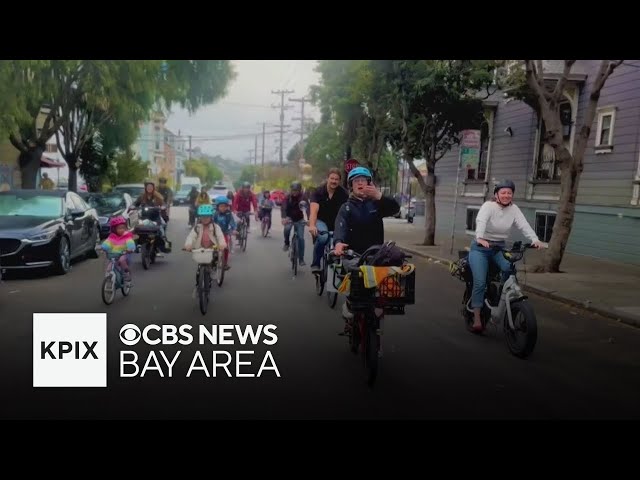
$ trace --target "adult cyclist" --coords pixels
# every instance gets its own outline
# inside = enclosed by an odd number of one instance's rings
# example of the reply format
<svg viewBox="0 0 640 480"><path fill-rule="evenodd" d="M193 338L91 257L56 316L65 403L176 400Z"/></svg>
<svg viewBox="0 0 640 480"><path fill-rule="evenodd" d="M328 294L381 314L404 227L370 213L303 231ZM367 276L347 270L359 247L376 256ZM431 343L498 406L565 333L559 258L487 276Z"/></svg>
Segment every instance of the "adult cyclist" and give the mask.
<svg viewBox="0 0 640 480"><path fill-rule="evenodd" d="M290 246L291 229L295 227L298 238L298 253L300 266L305 266L304 257L305 242L304 235L304 221L306 208L303 203L302 207L300 203L305 200L302 193L302 187L300 182L295 181L291 183L289 195L287 194L281 206L281 212L282 224L285 226L284 231L284 245L283 250L287 252Z"/></svg>
<svg viewBox="0 0 640 480"><path fill-rule="evenodd" d="M232 211L237 215L239 219L246 218L247 226L247 233L249 233L251 208L253 205L253 209L257 222L258 220L258 205L256 196L251 190L251 184L248 182L244 182L241 188L234 197L232 207Z"/></svg>

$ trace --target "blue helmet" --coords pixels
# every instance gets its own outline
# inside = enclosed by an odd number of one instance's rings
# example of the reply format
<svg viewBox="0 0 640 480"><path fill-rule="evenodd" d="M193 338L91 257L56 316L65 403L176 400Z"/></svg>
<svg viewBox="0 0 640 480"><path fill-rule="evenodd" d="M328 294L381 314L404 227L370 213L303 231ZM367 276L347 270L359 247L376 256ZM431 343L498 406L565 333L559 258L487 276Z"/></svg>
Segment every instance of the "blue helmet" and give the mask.
<svg viewBox="0 0 640 480"><path fill-rule="evenodd" d="M229 204L229 200L227 196L222 195L215 197L215 201L217 205L224 204Z"/></svg>
<svg viewBox="0 0 640 480"><path fill-rule="evenodd" d="M198 216L211 216L214 214L213 207L211 204L203 204L198 206L197 213Z"/></svg>
<svg viewBox="0 0 640 480"><path fill-rule="evenodd" d="M351 184L352 180L357 177L362 176L366 177L370 182L372 179L372 175L370 171L366 168L364 167L356 167L351 170L348 175L347 179L349 184Z"/></svg>

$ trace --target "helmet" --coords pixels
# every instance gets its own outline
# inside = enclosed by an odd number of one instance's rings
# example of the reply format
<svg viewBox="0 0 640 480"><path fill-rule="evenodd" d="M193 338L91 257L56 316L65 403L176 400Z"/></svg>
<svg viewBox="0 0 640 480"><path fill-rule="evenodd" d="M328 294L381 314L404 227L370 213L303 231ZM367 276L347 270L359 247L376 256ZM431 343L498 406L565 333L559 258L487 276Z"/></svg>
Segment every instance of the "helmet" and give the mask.
<svg viewBox="0 0 640 480"><path fill-rule="evenodd" d="M211 216L214 214L213 207L211 204L204 204L198 206L197 213L198 216Z"/></svg>
<svg viewBox="0 0 640 480"><path fill-rule="evenodd" d="M117 217L113 217L110 221L109 224L112 229L114 229L119 225L126 225L127 222L125 218L121 216L115 216Z"/></svg>
<svg viewBox="0 0 640 480"><path fill-rule="evenodd" d="M245 188L249 188L251 187L251 183L247 181L245 181L244 183L243 181L242 187Z"/></svg>
<svg viewBox="0 0 640 480"><path fill-rule="evenodd" d="M155 183L154 181L150 179L147 179L144 181L144 185L145 187L150 184L151 186L152 184L155 188Z"/></svg>
<svg viewBox="0 0 640 480"><path fill-rule="evenodd" d="M515 185L513 181L505 179L496 184L494 188L494 194L496 194L499 190L503 188L507 188L511 189L514 194L515 192Z"/></svg>
<svg viewBox="0 0 640 480"><path fill-rule="evenodd" d="M295 181L291 183L290 188L292 190L302 190L301 182Z"/></svg>
<svg viewBox="0 0 640 480"><path fill-rule="evenodd" d="M216 204L220 205L221 204L229 204L229 199L226 197L228 196L219 195L221 196L217 196L215 200Z"/></svg>
<svg viewBox="0 0 640 480"><path fill-rule="evenodd" d="M362 176L366 177L370 182L372 179L372 175L370 171L366 168L364 167L356 167L351 170L348 175L348 183L351 184L352 180L357 177Z"/></svg>

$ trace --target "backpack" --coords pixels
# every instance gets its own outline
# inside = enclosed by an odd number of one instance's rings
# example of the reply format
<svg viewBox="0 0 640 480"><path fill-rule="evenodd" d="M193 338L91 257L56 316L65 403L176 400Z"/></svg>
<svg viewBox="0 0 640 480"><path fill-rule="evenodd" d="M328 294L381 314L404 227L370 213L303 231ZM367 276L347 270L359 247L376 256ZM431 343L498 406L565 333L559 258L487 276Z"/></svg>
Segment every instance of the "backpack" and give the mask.
<svg viewBox="0 0 640 480"><path fill-rule="evenodd" d="M402 266L407 256L403 250L396 246L394 242L391 241L381 245L376 245L369 248L362 255L360 262L362 264L374 266Z"/></svg>

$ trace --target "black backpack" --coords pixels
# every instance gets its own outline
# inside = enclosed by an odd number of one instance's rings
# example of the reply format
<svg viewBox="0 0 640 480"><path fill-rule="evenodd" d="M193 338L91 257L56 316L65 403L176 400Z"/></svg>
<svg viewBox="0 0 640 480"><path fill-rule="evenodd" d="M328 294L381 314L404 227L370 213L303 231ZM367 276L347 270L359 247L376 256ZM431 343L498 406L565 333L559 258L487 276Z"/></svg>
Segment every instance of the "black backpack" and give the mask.
<svg viewBox="0 0 640 480"><path fill-rule="evenodd" d="M363 254L360 260L360 264L374 266L402 266L407 256L404 251L395 245L395 242L387 242L381 245L376 245L368 248Z"/></svg>

